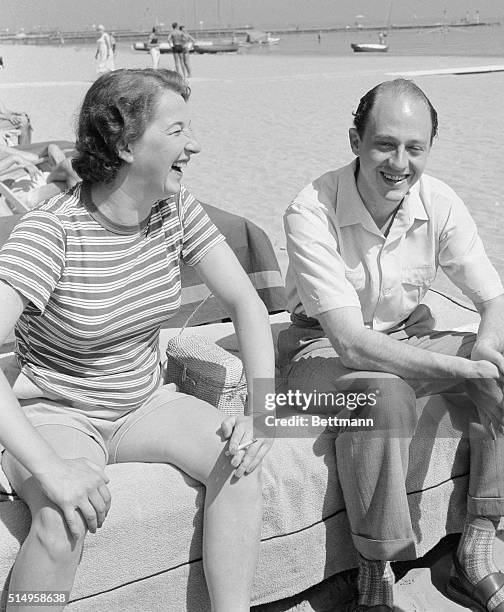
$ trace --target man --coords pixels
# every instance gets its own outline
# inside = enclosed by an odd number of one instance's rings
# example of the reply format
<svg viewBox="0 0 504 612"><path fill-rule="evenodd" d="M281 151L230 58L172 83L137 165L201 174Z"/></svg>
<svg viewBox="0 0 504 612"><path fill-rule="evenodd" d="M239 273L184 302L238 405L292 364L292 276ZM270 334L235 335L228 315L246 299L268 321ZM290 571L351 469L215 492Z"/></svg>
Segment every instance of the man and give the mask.
<svg viewBox="0 0 504 612"><path fill-rule="evenodd" d="M460 199L446 184L423 173L437 129L437 113L421 89L410 81L399 79L378 85L362 97L348 136L356 159L348 166L326 173L300 192L285 214L289 264L286 286L293 325L279 337L281 364L289 388L317 391L375 390L374 402L361 409L362 416L374 417L375 431L341 429L336 439L337 466L354 543L359 553L358 601L353 610L390 611L393 607L393 575L389 561L412 558L414 538L405 489L409 444L417 423L416 398L422 395L465 387L478 410L466 410L470 434L471 462L466 525L456 554L448 591L451 598L478 609L504 612L504 575L495 568L492 545L500 518L504 515L504 421L502 385L504 378L504 292L499 276L487 258L472 218ZM433 280L439 265L475 304L482 318L477 334L433 331L429 309L420 303ZM348 417L348 411L334 406L331 411Z"/></svg>

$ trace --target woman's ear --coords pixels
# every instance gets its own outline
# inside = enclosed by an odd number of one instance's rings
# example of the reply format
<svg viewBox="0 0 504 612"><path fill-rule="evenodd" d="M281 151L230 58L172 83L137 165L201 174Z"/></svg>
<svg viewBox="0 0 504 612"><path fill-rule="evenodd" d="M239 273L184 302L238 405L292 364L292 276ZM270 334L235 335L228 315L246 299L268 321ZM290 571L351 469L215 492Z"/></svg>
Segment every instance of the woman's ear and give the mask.
<svg viewBox="0 0 504 612"><path fill-rule="evenodd" d="M127 145L119 147L117 151L118 156L125 162L128 163L132 163L133 159L133 154L131 148L129 144L127 144Z"/></svg>
<svg viewBox="0 0 504 612"><path fill-rule="evenodd" d="M359 156L360 141L360 137L356 128L353 127L349 129L349 139L352 152L357 156Z"/></svg>

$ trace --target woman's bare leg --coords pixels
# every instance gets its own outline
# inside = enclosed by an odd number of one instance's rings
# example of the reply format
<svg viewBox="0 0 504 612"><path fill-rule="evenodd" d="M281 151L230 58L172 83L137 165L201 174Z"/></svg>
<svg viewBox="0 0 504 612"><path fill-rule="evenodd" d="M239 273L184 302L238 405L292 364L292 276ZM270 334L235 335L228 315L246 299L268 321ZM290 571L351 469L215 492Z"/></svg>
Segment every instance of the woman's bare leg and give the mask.
<svg viewBox="0 0 504 612"><path fill-rule="evenodd" d="M244 612L250 609L250 595L259 547L262 513L261 477L258 469L240 479L233 478L234 469L230 464L230 458L224 455L226 444L219 435L220 425L226 416L204 402L192 397L180 396L145 415L128 429L127 423L119 433L120 441L117 447L116 462L136 461L172 463L206 486L204 517L203 552L205 575L214 612Z"/></svg>
<svg viewBox="0 0 504 612"><path fill-rule="evenodd" d="M34 477L6 451L2 465L14 489L30 508L32 523L28 535L21 548L14 565L9 585L9 592L22 591L71 591L80 557L86 532L84 520L81 525L81 532L77 541L70 536L61 511L44 495ZM103 451L95 441L84 433L72 428L55 425L46 425L39 428L41 435L45 437L63 458L85 457L102 467L106 464ZM46 612L63 610L64 604L50 606L7 606L7 611L20 612Z"/></svg>

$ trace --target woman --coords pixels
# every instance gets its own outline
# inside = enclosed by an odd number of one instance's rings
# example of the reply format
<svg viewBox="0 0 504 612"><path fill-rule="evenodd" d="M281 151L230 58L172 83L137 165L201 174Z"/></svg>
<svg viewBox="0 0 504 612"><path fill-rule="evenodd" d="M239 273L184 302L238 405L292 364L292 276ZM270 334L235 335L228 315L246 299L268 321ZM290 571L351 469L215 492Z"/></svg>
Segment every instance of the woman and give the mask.
<svg viewBox="0 0 504 612"><path fill-rule="evenodd" d="M6 447L2 466L18 494L30 507L33 524L16 560L10 583L10 591L71 590L86 531L96 532L105 520L111 500L103 467L109 462L170 462L206 485L204 541L204 566L213 611L249 611L250 590L257 557L261 519L261 482L258 467L271 444L262 438L241 451L237 446L252 441L252 416L230 417L223 422L221 414L203 401L172 391L160 381L158 340L160 326L177 311L181 297L179 258L194 267L234 320L248 381L274 377L274 356L266 311L234 255L203 210L181 182L186 164L200 149L189 129L188 85L172 70L120 70L101 76L89 89L80 112L74 168L84 181L26 214L0 253L0 298L3 310L0 331L3 339L16 324L17 358L22 371L11 389L1 374L0 443Z"/></svg>
<svg viewBox="0 0 504 612"><path fill-rule="evenodd" d="M153 27L148 42L148 46L152 61L152 68L156 70L159 66L160 54L160 47L159 40L157 32L156 27Z"/></svg>
<svg viewBox="0 0 504 612"><path fill-rule="evenodd" d="M115 69L114 62L113 52L109 34L105 31L105 27L103 25L99 25L97 29L99 34L99 37L96 42L97 46L96 47L95 58L98 62L97 67L97 72L99 75Z"/></svg>

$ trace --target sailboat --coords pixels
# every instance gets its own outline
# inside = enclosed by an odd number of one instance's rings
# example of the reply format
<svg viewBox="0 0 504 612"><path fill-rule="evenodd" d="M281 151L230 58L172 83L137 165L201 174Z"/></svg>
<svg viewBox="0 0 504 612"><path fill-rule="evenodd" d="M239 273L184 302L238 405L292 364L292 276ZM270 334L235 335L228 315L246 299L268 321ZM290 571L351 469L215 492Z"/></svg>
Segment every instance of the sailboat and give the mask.
<svg viewBox="0 0 504 612"><path fill-rule="evenodd" d="M387 36L390 31L391 25L391 19L393 0L390 0L388 20L387 32L380 31L379 36L379 43L351 43L351 47L354 52L388 52L389 46L385 41Z"/></svg>

